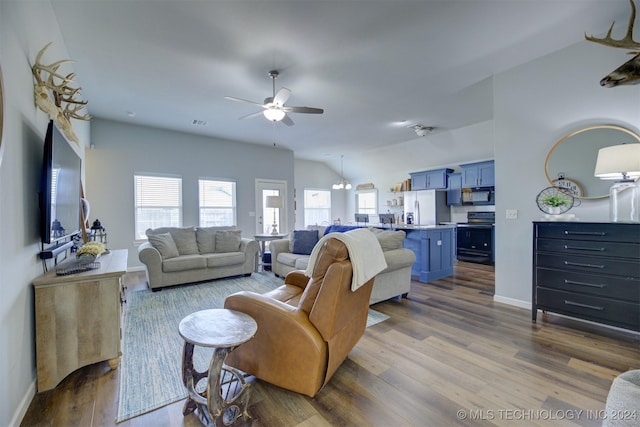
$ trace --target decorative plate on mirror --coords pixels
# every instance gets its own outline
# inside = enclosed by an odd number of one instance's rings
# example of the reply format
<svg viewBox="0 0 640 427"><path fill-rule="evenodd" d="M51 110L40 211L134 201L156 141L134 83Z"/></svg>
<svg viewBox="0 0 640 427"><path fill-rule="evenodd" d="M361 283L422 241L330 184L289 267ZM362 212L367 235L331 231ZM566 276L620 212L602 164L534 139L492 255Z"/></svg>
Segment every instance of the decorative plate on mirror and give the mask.
<svg viewBox="0 0 640 427"><path fill-rule="evenodd" d="M570 179L566 178L560 173L558 179L552 181L553 186L561 188L565 190L575 198L579 198L583 196L584 192L581 186L577 181Z"/></svg>

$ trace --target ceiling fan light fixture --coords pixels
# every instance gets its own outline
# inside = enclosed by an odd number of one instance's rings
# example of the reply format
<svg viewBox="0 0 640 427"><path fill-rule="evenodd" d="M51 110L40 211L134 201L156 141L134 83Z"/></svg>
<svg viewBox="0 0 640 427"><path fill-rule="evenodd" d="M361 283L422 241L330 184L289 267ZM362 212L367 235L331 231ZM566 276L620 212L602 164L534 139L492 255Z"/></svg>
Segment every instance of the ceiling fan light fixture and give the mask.
<svg viewBox="0 0 640 427"><path fill-rule="evenodd" d="M269 109L265 109L263 113L266 118L271 121L275 122L280 121L284 118L286 113L280 109L268 108Z"/></svg>

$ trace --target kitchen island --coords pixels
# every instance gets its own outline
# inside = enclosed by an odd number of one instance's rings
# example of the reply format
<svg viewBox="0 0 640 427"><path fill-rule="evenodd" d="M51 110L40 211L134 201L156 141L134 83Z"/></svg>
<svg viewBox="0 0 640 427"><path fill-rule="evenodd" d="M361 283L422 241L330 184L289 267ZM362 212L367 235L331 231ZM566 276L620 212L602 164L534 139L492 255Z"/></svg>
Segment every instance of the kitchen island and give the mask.
<svg viewBox="0 0 640 427"><path fill-rule="evenodd" d="M406 237L404 243L404 247L410 249L416 254L416 261L412 268L412 276L419 281L425 283L438 279L452 275L454 271L454 264L456 257L456 227L454 224L446 225L423 225L395 224L390 228L405 231Z"/></svg>

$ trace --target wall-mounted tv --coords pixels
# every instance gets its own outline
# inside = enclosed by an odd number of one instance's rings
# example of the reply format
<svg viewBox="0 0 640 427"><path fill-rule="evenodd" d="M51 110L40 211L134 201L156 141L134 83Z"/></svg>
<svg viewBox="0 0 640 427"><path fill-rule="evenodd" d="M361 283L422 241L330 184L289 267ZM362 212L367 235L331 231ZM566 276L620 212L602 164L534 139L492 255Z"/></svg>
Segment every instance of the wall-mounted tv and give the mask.
<svg viewBox="0 0 640 427"><path fill-rule="evenodd" d="M40 195L40 224L42 244L48 244L57 243L72 236L80 231L81 175L81 159L72 147L70 143L57 127L54 122L50 120L44 143L44 151Z"/></svg>

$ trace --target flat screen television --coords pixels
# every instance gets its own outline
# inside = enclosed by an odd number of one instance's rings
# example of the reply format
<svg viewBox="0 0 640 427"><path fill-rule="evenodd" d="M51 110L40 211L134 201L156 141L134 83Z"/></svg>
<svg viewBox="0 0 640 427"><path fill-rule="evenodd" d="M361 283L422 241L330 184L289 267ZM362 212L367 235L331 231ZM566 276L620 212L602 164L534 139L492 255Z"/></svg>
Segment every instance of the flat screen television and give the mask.
<svg viewBox="0 0 640 427"><path fill-rule="evenodd" d="M50 120L44 143L44 151L40 193L40 218L41 238L43 244L51 244L58 243L72 236L80 231L81 189L81 159L63 134L57 127L54 122Z"/></svg>

